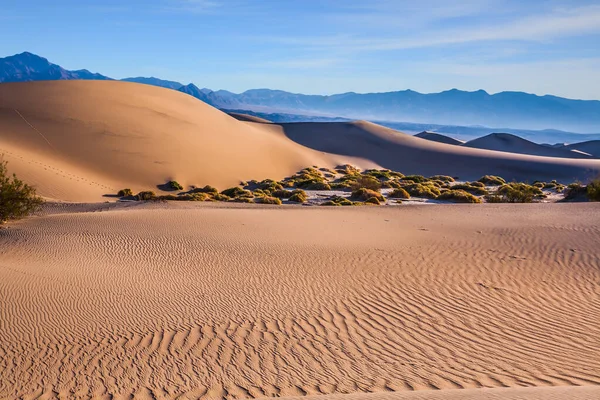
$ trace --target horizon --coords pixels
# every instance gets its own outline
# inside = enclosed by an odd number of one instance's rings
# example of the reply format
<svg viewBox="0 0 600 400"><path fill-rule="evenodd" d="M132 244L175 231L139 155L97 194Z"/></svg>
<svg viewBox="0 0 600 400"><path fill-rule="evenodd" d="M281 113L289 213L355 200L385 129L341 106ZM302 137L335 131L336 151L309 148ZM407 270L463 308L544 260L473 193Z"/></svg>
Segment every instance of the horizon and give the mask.
<svg viewBox="0 0 600 400"><path fill-rule="evenodd" d="M152 77L237 93L259 88L306 94L381 93L410 90L424 94L444 92L454 89L471 92L482 90L491 95L503 92L524 92L541 96L549 95L582 100L597 100L600 89L600 49L595 45L600 39L600 6L593 1L541 0L521 4L514 0L470 0L461 4L448 4L437 0L427 5L415 5L407 1L376 0L367 6L356 0L345 2L333 1L282 5L271 0L256 4L247 0L154 0L150 2L133 1L124 6L114 0L103 2L102 6L78 4L70 0L49 4L36 0L26 6L15 2L4 5L0 33L11 40L0 48L3 54L18 54L27 50L69 70L87 69L116 79L135 77ZM312 32L306 35L306 25Z"/></svg>

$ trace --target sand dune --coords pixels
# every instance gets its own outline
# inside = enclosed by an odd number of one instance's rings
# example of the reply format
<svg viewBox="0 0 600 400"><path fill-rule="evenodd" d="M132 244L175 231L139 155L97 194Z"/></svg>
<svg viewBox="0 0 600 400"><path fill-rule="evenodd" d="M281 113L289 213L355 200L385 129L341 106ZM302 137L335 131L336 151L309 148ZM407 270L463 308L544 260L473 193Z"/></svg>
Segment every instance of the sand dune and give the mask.
<svg viewBox="0 0 600 400"><path fill-rule="evenodd" d="M0 154L4 153L11 169L41 189L43 195L63 200L101 200L103 194L113 194L126 186L136 190L153 188L174 178L184 185L199 185L210 184L220 187L236 184L242 179L261 178L281 178L309 165L331 165L350 160L321 154L298 145L285 138L240 122L196 99L176 91L133 83L104 81L56 81L0 84Z"/></svg>
<svg viewBox="0 0 600 400"><path fill-rule="evenodd" d="M83 398L241 398L377 392L386 399L395 397L383 392L443 389L405 398L459 398L461 390L444 392L451 389L542 387L600 384L600 276L598 252L600 209L591 204L558 204L329 209L305 207L277 208L222 207L218 204L99 204L88 206L55 205L45 216L22 221L0 231L0 397ZM541 396L505 397L488 392L464 391L465 398L549 398Z"/></svg>
<svg viewBox="0 0 600 400"><path fill-rule="evenodd" d="M433 132L424 131L415 135L415 136L424 139L436 142L455 145L460 145L465 142L452 138L452 137Z"/></svg>
<svg viewBox="0 0 600 400"><path fill-rule="evenodd" d="M530 156L493 151L466 148L424 140L367 122L271 124L254 122L254 117L240 121L190 96L171 90L133 83L106 81L56 81L0 84L0 152L9 162L9 168L37 187L41 195L54 199L72 201L97 201L127 186L135 191L153 189L173 178L185 186L210 184L221 189L249 179L282 178L310 165L327 166L349 163L364 167L386 167L406 173L454 175L464 179L475 179L485 174L501 175L510 180L543 180L556 179L568 183L576 179L585 180L600 172L600 160L580 160Z"/></svg>
<svg viewBox="0 0 600 400"><path fill-rule="evenodd" d="M515 153L549 157L578 158L587 159L591 158L589 154L585 154L573 151L567 148L558 148L541 145L527 140L511 134L503 133L492 133L492 134L472 140L462 145L467 147Z"/></svg>
<svg viewBox="0 0 600 400"><path fill-rule="evenodd" d="M572 144L565 146L567 148L571 150L576 150L584 152L592 155L592 156L600 158L600 140L592 140L594 141L589 141L578 143Z"/></svg>
<svg viewBox="0 0 600 400"><path fill-rule="evenodd" d="M268 123L272 123L269 120L259 117L246 114L230 112L226 113L239 121L247 122Z"/></svg>
<svg viewBox="0 0 600 400"><path fill-rule="evenodd" d="M583 160L536 156L470 148L433 142L402 133L368 122L355 122L351 123L299 123L275 125L264 125L264 129L280 130L291 139L307 147L325 152L368 159L381 166L409 174L421 174L425 175L444 174L460 177L462 179L477 179L486 174L500 175L509 180L522 180L527 181L556 179L569 183L576 179L585 180L595 176L600 170L600 160Z"/></svg>

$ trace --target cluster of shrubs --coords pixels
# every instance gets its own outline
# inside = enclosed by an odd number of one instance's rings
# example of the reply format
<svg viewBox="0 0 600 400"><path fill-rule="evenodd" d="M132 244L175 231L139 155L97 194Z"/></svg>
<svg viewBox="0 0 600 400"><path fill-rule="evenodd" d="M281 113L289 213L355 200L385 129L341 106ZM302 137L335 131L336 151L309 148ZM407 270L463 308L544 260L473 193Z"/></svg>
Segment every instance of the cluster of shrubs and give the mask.
<svg viewBox="0 0 600 400"><path fill-rule="evenodd" d="M537 181L532 184L508 182L500 176L486 175L476 181L456 183L457 178L445 175L438 175L427 177L420 175L407 175L386 169L368 169L364 171L350 165L341 165L334 169L313 167L304 168L294 175L278 181L270 179L259 181L253 180L219 192L216 188L208 186L175 195L157 196L152 192L142 192L135 195L128 188L119 192L119 196L132 197L139 200L225 201L270 204L282 204L282 200L292 203L304 203L309 200L305 190L325 191L338 190L349 192L348 196L329 196L321 205L332 206L342 206L365 204L384 204L389 198L398 203L414 197L461 203L480 203L484 201L492 203L527 203L543 200L546 196L542 190L551 190L557 193L564 192L567 199L584 196L587 200L600 197L600 183L566 187L556 181L546 182ZM173 190L183 190L182 186L174 180L166 185ZM382 189L390 189L384 197Z"/></svg>

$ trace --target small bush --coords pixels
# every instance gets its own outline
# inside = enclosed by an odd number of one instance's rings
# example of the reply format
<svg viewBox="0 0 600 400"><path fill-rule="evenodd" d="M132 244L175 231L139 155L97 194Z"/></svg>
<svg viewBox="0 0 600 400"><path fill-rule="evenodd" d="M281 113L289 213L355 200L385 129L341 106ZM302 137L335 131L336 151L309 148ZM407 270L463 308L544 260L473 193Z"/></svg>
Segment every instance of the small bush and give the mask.
<svg viewBox="0 0 600 400"><path fill-rule="evenodd" d="M436 175L429 178L431 180L437 180L448 183L450 182L454 182L455 180L454 178L450 176L440 175Z"/></svg>
<svg viewBox="0 0 600 400"><path fill-rule="evenodd" d="M404 186L404 188L411 196L418 197L423 197L431 199L436 199L441 193L440 189L436 186L428 182L426 183L415 183Z"/></svg>
<svg viewBox="0 0 600 400"><path fill-rule="evenodd" d="M224 190L220 193L231 198L242 197L247 197L251 198L253 197L253 193L251 191L243 189L239 187L233 187Z"/></svg>
<svg viewBox="0 0 600 400"><path fill-rule="evenodd" d="M274 191L283 189L283 186L279 183L271 179L267 179L258 183L258 188L262 190L271 192Z"/></svg>
<svg viewBox="0 0 600 400"><path fill-rule="evenodd" d="M0 162L0 223L25 217L32 214L40 209L44 201L41 197L37 196L35 189L17 178L15 174L9 175L6 167L7 162Z"/></svg>
<svg viewBox="0 0 600 400"><path fill-rule="evenodd" d="M355 174L360 172L360 169L348 164L344 164L346 165L341 165L336 167L335 169L338 173L345 174Z"/></svg>
<svg viewBox="0 0 600 400"><path fill-rule="evenodd" d="M168 188L172 190L183 190L183 186L181 185L176 181L169 181L167 184Z"/></svg>
<svg viewBox="0 0 600 400"><path fill-rule="evenodd" d="M437 200L451 201L458 203L480 203L483 201L474 195L463 190L459 190L451 189L453 190L448 190L440 194L437 198Z"/></svg>
<svg viewBox="0 0 600 400"><path fill-rule="evenodd" d="M329 198L328 201L336 203L336 205L343 206L352 206L357 204L344 197L340 196L333 196Z"/></svg>
<svg viewBox="0 0 600 400"><path fill-rule="evenodd" d="M498 186L506 184L506 181L502 178L498 176L488 175L486 175L481 178L478 181L483 183L488 186Z"/></svg>
<svg viewBox="0 0 600 400"><path fill-rule="evenodd" d="M486 196L486 201L492 203L531 203L535 200L541 199L545 197L541 189L534 186L523 183L510 183L501 186L495 193Z"/></svg>
<svg viewBox="0 0 600 400"><path fill-rule="evenodd" d="M331 200L329 200L324 202L320 205L323 206L341 206L341 204L339 204Z"/></svg>
<svg viewBox="0 0 600 400"><path fill-rule="evenodd" d="M410 194L403 188L399 188L394 190L388 194L388 198L401 199L410 199Z"/></svg>
<svg viewBox="0 0 600 400"><path fill-rule="evenodd" d="M427 181L428 179L421 175L409 175L404 177L400 179L404 181L409 181L415 183L423 183Z"/></svg>
<svg viewBox="0 0 600 400"><path fill-rule="evenodd" d="M351 189L352 185L350 182L334 182L330 184L330 188L333 190L342 190Z"/></svg>
<svg viewBox="0 0 600 400"><path fill-rule="evenodd" d="M254 203L254 199L251 197L234 197L229 200L230 202L243 203Z"/></svg>
<svg viewBox="0 0 600 400"><path fill-rule="evenodd" d="M221 194L217 193L217 194L212 195L212 199L215 201L229 201L231 198L228 196Z"/></svg>
<svg viewBox="0 0 600 400"><path fill-rule="evenodd" d="M255 199L255 202L260 204L264 204L281 205L282 203L281 199L275 197L267 196L263 196L265 197L260 197Z"/></svg>
<svg viewBox="0 0 600 400"><path fill-rule="evenodd" d="M219 193L217 189L216 188L209 185L207 185L201 188L195 188L190 191L190 193L205 193L213 195L215 195Z"/></svg>
<svg viewBox="0 0 600 400"><path fill-rule="evenodd" d="M298 185L298 187L308 190L322 191L326 191L331 190L331 186L328 183L324 182L313 182L311 183L302 185Z"/></svg>
<svg viewBox="0 0 600 400"><path fill-rule="evenodd" d="M307 193L300 189L295 190L290 193L293 194L289 197L289 201L292 202L301 203L305 203L308 199Z"/></svg>
<svg viewBox="0 0 600 400"><path fill-rule="evenodd" d="M353 191L350 197L350 199L354 200L365 201L370 199L371 198L375 198L381 202L385 202L385 200L381 193L375 191L370 189L364 188L360 188Z"/></svg>
<svg viewBox="0 0 600 400"><path fill-rule="evenodd" d="M368 199L363 203L367 204L380 205L381 203L378 198L374 197L372 197Z"/></svg>
<svg viewBox="0 0 600 400"><path fill-rule="evenodd" d="M590 201L599 202L600 202L600 178L597 178L588 184L587 187L586 192L588 197Z"/></svg>
<svg viewBox="0 0 600 400"><path fill-rule="evenodd" d="M293 195L292 191L281 189L282 190L277 190L271 193L272 196L275 197L282 199L286 199L291 197Z"/></svg>
<svg viewBox="0 0 600 400"><path fill-rule="evenodd" d="M451 186L451 189L456 190L462 190L469 193L477 195L487 195L488 191L483 187L474 185L468 182L463 184L458 184ZM482 185L484 184L479 182L477 182Z"/></svg>
<svg viewBox="0 0 600 400"><path fill-rule="evenodd" d="M155 200L156 198L156 194L152 191L141 191L135 196L136 200L141 201Z"/></svg>
<svg viewBox="0 0 600 400"><path fill-rule="evenodd" d="M381 189L381 182L377 178L370 176L366 176L362 175L356 179L356 180L352 185L352 189L354 190L362 188L366 188L368 189L377 191Z"/></svg>
<svg viewBox="0 0 600 400"><path fill-rule="evenodd" d="M117 195L120 197L126 197L133 196L133 193L131 189L127 188L119 191Z"/></svg>
<svg viewBox="0 0 600 400"><path fill-rule="evenodd" d="M395 180L391 180L387 181L381 182L381 187L384 188L393 188L395 189L403 187L401 186L403 185L399 182Z"/></svg>
<svg viewBox="0 0 600 400"><path fill-rule="evenodd" d="M261 189L257 189L253 191L253 195L256 197L261 197L265 196L270 195L270 193L269 191L265 191Z"/></svg>

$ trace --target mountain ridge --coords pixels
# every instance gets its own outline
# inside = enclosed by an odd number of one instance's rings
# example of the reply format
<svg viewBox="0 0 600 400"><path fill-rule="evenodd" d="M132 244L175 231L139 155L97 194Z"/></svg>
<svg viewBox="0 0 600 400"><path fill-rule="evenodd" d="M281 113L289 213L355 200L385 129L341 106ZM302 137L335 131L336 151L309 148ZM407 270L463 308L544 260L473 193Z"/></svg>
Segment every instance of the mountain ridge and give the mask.
<svg viewBox="0 0 600 400"><path fill-rule="evenodd" d="M420 93L410 89L378 93L360 93L350 92L331 95L308 95L264 88L252 89L237 94L224 90L201 89L193 84L184 85L178 82L154 78L137 77L121 80L148 84L181 91L199 99L217 108L228 109L298 113L361 119L456 125L511 126L522 129L546 129L550 127L555 129L593 133L600 131L600 101L568 99L552 95L539 95L510 91L491 94L482 89L475 91L463 91L455 88L437 93ZM35 80L90 79L113 79L106 76L85 70L69 71L35 54L25 52L16 55L0 59L0 82L14 82Z"/></svg>

